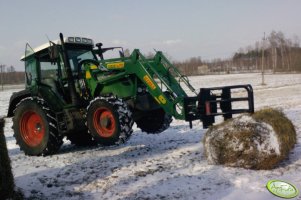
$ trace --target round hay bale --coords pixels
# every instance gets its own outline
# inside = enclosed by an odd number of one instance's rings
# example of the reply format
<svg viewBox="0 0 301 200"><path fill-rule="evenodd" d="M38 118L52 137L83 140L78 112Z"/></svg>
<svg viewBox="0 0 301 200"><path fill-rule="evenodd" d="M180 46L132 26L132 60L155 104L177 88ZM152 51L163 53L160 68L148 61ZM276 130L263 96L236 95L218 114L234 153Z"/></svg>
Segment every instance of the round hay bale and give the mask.
<svg viewBox="0 0 301 200"><path fill-rule="evenodd" d="M218 125L210 127L206 133L203 140L205 153L209 164L220 164L233 167L241 167L249 169L270 169L285 158L293 147L296 142L296 132L293 124L281 111L269 108L261 110L251 115L249 114L245 114L233 119L228 120Z"/></svg>

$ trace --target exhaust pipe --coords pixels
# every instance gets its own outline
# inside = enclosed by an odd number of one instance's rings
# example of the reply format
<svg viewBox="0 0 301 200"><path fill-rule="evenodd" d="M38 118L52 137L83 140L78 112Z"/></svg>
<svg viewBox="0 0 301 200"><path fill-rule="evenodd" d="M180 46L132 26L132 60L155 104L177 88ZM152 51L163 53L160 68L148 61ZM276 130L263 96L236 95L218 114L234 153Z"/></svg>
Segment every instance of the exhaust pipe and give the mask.
<svg viewBox="0 0 301 200"><path fill-rule="evenodd" d="M71 101L73 105L79 105L79 101L77 93L76 94L75 84L69 61L69 59L65 46L63 35L62 33L59 34L62 48L63 55L63 59L65 64L67 76L68 86L68 88L70 92Z"/></svg>

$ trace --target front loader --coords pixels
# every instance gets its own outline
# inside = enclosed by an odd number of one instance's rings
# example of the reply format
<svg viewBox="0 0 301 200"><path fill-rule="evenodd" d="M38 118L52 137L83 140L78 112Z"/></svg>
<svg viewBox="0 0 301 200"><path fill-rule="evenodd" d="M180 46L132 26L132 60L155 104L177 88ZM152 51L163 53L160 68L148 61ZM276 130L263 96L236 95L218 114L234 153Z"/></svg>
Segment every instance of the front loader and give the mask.
<svg viewBox="0 0 301 200"><path fill-rule="evenodd" d="M115 47L103 48L101 43L96 44L96 49L91 39L80 37L64 37L61 33L59 41L53 41L34 49L27 45L25 55L20 59L25 61L26 83L26 89L12 95L8 111L8 117L13 117L14 136L21 149L28 155L42 155L53 154L58 151L65 136L75 145L92 145L98 143L104 145L112 145L125 142L132 135L132 126L134 121L142 131L149 133L159 133L167 129L173 118L188 121L192 128L192 120L202 120L204 129L213 124L216 116L220 115L227 119L232 118L232 115L247 112L254 112L253 92L251 85L240 85L210 88L202 88L198 91L194 89L186 76L182 75L172 63L164 56L162 52L158 51L153 58L145 58L138 49L134 50L130 56L124 56L122 47ZM105 59L105 52L120 48L120 57L111 59Z"/></svg>

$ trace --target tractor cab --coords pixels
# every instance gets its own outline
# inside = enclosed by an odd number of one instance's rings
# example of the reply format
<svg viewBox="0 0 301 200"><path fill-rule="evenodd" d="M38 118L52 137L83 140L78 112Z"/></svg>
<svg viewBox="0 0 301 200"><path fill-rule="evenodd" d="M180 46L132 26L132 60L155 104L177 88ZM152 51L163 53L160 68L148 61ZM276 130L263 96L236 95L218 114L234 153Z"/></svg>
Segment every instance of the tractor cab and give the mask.
<svg viewBox="0 0 301 200"><path fill-rule="evenodd" d="M61 43L58 39L57 41L51 41L47 43L36 48L32 49L28 43L26 47L25 55L21 57L21 60L25 62L26 82L26 88L33 90L37 89L37 86L44 85L50 87L53 92L58 96L68 103L70 100L68 93L69 88L68 85L68 77L66 68L67 64L64 62L62 48ZM66 51L68 55L68 65L70 65L72 76L74 80L76 87L77 92L80 93L80 88L78 80L80 79L80 72L79 65L82 61L86 60L90 60L97 61L97 57L93 50L94 45L92 40L87 38L77 37L68 37L64 39Z"/></svg>
<svg viewBox="0 0 301 200"><path fill-rule="evenodd" d="M51 93L58 98L65 104L77 105L83 103L78 101L84 101L90 97L87 87L87 80L92 76L99 80L101 80L117 73L122 69L108 68L107 62L104 58L104 53L107 60L112 50L116 53L118 49L119 57L124 58L123 47L111 47L103 48L101 43L97 43L94 49L94 43L92 39L81 37L66 37L61 40L51 41L38 47L33 49L28 43L26 47L25 55L21 57L21 60L25 62L26 88L36 93L50 89L48 93ZM85 64L92 64L89 68L90 72L86 73ZM41 91L40 87L47 87ZM116 59L113 59L114 64Z"/></svg>

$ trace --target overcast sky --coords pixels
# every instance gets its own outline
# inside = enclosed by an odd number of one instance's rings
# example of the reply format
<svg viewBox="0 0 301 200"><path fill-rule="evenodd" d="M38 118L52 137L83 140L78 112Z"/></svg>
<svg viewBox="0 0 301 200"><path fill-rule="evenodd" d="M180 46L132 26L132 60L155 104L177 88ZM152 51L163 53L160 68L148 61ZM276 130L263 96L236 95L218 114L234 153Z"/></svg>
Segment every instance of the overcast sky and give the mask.
<svg viewBox="0 0 301 200"><path fill-rule="evenodd" d="M253 44L263 38L263 32L269 33L273 30L282 30L287 37L297 36L301 39L301 0L295 0L215 0L147 0L109 0L105 1L99 0L64 0L51 0L47 1L29 0L0 0L0 64L13 65L19 70L23 70L23 63L19 60L23 53L26 42L35 47L47 42L46 34L51 39L57 39L61 31L66 35L91 37L95 42L102 42L104 46L121 45L131 50L138 48L145 53L151 52L153 48L166 52L175 60L183 60L193 56L200 56L204 59L223 58L231 57L237 49Z"/></svg>

